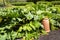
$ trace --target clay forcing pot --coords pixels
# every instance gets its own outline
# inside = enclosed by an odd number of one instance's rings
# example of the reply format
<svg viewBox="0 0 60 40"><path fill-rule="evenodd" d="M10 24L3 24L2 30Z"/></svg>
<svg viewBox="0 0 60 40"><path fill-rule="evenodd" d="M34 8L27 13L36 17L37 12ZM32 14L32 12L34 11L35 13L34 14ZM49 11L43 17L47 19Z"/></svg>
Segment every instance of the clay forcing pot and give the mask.
<svg viewBox="0 0 60 40"><path fill-rule="evenodd" d="M50 32L50 28L49 19L48 18L44 18L42 21L42 23L46 32Z"/></svg>

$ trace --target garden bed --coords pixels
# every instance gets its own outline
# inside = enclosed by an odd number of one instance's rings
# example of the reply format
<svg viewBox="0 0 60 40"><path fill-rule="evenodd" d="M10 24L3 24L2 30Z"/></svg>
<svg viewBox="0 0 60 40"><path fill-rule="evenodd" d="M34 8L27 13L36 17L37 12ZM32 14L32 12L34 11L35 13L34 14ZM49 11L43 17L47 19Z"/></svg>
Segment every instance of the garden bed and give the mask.
<svg viewBox="0 0 60 40"><path fill-rule="evenodd" d="M38 40L39 36L42 35L46 35L48 30L49 33L51 29L52 30L55 30L60 29L60 7L55 7L54 5L50 4L46 4L42 3L44 4L38 3L40 4L31 4L33 5L29 4L25 5L24 7L20 7L16 6L15 8L15 6L13 7L5 8L1 8L0 11L0 38L1 36L0 40L14 40L17 38L18 40L18 38L22 38L22 40L34 40L34 39ZM47 25L49 26L46 26ZM46 28L48 29L45 29ZM3 38L4 38L5 39L3 39Z"/></svg>
<svg viewBox="0 0 60 40"><path fill-rule="evenodd" d="M59 30L55 30L50 32L50 33L47 34L49 35L41 35L38 40L60 40L60 28ZM16 40L20 40L22 39L18 39ZM35 40L36 40L36 39L35 38Z"/></svg>

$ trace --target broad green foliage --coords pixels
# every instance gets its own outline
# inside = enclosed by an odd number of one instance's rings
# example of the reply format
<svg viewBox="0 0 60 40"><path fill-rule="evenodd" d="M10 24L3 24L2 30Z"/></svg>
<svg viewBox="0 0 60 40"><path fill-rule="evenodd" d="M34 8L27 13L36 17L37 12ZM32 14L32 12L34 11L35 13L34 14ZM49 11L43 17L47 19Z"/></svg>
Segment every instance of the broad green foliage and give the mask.
<svg viewBox="0 0 60 40"><path fill-rule="evenodd" d="M42 23L43 17L44 19L47 15L48 19L49 17L51 30L55 30L60 28L60 8L58 7L52 6L52 4L46 4L42 3L44 4L31 4L33 5L30 4L23 7L22 6L20 7L14 7L4 8L0 8L0 40L14 40L17 38L21 38L24 39L25 37L25 40L30 40L32 38L38 39L39 35L41 34L45 35L43 34L47 34L44 29ZM3 38L4 38L5 39L3 39Z"/></svg>

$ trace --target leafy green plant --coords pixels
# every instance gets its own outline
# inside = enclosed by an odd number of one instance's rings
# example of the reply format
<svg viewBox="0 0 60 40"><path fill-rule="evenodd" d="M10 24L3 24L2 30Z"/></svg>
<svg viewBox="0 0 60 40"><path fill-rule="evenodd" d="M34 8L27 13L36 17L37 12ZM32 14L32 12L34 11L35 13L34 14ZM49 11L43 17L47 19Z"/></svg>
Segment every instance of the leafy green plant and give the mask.
<svg viewBox="0 0 60 40"><path fill-rule="evenodd" d="M30 4L26 5L22 7L23 6L19 7L18 6L16 7L1 8L0 11L0 39L3 40L14 40L18 38L25 39L26 40L35 39L39 40L38 39L40 35L44 35L47 34L45 31L41 21L44 19L42 18L45 18L47 16L49 18L51 30L55 30L60 28L60 12L59 7L55 7L53 4L53 6L49 4L45 4L44 3L40 4L31 4L33 5ZM5 37L4 38L4 39L1 38Z"/></svg>

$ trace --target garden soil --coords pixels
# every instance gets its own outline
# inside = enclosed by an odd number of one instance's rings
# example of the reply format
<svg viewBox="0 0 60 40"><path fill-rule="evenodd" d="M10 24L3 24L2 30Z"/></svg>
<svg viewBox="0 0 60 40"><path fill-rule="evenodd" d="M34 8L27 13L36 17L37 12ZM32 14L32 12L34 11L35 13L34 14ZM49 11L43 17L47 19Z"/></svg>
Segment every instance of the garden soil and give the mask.
<svg viewBox="0 0 60 40"><path fill-rule="evenodd" d="M51 31L51 32L47 34L49 35L45 35L43 36L41 35L39 39L40 40L60 40L60 30L54 30L56 31Z"/></svg>

